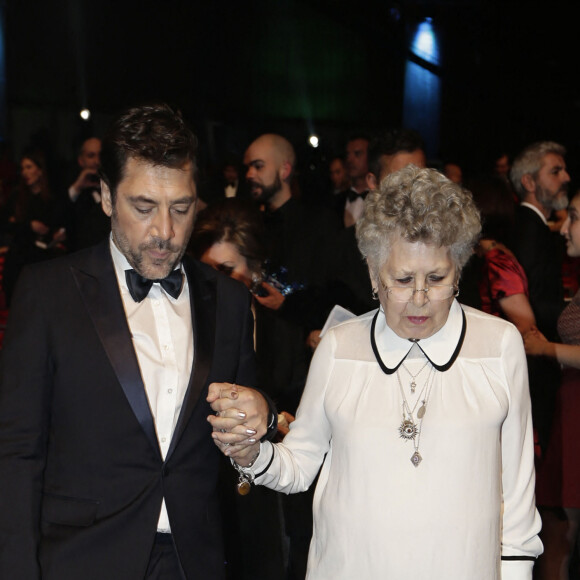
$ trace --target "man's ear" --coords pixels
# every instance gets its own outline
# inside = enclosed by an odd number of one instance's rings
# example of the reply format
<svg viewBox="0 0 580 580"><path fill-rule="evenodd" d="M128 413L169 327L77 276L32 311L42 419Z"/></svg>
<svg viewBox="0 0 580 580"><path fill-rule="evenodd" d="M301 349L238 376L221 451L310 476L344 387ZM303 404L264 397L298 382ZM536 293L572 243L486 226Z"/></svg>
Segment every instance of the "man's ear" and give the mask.
<svg viewBox="0 0 580 580"><path fill-rule="evenodd" d="M280 179L283 181L287 181L289 178L291 174L292 167L290 163L288 162L283 162L281 166L279 171L280 173Z"/></svg>
<svg viewBox="0 0 580 580"><path fill-rule="evenodd" d="M526 174L521 177L521 182L524 188L527 193L535 193L536 189L536 185L534 180L531 174Z"/></svg>
<svg viewBox="0 0 580 580"><path fill-rule="evenodd" d="M101 179L101 202L102 208L105 214L109 217L111 217L113 212L113 204L110 189L106 183Z"/></svg>
<svg viewBox="0 0 580 580"><path fill-rule="evenodd" d="M369 172L366 176L366 185L369 190L374 190L378 188L378 184L376 176L373 173Z"/></svg>

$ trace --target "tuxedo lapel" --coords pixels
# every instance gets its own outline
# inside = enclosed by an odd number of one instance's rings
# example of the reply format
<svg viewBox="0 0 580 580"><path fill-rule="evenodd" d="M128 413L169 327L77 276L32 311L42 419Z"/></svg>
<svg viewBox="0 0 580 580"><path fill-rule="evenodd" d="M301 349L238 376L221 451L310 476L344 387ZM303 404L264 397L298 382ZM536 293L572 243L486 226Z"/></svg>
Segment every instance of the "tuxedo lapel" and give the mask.
<svg viewBox="0 0 580 580"><path fill-rule="evenodd" d="M88 267L71 266L72 273L105 351L128 401L144 432L152 445L160 456L153 417L151 413L146 394L120 294L107 238L106 243L101 244L93 250L92 259L88 263Z"/></svg>
<svg viewBox="0 0 580 580"><path fill-rule="evenodd" d="M194 360L188 388L184 400L182 408L167 455L166 460L170 457L184 430L204 388L211 367L216 328L216 282L215 278L208 279L198 267L190 260L184 258L183 264L189 284L194 342Z"/></svg>

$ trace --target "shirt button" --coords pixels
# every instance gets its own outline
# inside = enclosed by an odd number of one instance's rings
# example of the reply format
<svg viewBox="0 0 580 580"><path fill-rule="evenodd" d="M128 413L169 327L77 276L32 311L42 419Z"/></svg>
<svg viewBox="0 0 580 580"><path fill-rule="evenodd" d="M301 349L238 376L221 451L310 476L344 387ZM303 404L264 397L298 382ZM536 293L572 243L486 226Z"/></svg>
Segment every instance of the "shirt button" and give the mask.
<svg viewBox="0 0 580 580"><path fill-rule="evenodd" d="M166 442L166 438L164 437L162 437L161 440L162 443L165 443Z"/></svg>
<svg viewBox="0 0 580 580"><path fill-rule="evenodd" d="M174 391L173 390L172 388L169 388L167 392L170 394Z"/></svg>

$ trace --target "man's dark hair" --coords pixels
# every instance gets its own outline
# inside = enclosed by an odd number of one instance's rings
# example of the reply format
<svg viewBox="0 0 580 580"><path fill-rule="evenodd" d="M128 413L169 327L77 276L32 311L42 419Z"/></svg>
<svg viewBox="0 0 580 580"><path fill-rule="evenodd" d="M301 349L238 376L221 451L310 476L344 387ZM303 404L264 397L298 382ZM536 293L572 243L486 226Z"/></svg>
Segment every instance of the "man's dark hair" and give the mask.
<svg viewBox="0 0 580 580"><path fill-rule="evenodd" d="M177 169L183 167L187 162L191 162L194 176L196 169L196 159L197 139L185 123L180 111L164 103L160 103L129 108L115 121L105 136L102 143L100 175L109 188L114 202L117 187L123 178L127 161L131 158L138 159L154 165Z"/></svg>
<svg viewBox="0 0 580 580"><path fill-rule="evenodd" d="M368 158L369 170L378 180L380 172L380 158L385 155L391 156L401 152L411 153L418 150L425 151L425 143L421 136L417 131L408 129L399 129L390 131L383 135L373 140L369 146Z"/></svg>

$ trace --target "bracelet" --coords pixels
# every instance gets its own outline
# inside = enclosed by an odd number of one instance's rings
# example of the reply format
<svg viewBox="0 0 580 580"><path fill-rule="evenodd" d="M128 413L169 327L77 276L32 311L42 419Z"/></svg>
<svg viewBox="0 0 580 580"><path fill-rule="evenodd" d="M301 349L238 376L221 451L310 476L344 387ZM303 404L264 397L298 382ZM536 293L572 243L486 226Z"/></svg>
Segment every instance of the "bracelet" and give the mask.
<svg viewBox="0 0 580 580"><path fill-rule="evenodd" d="M244 466L239 465L235 460L232 460L234 466L238 471L241 470L248 469L252 467L258 458L260 454L260 449L256 454L249 463L248 465Z"/></svg>
<svg viewBox="0 0 580 580"><path fill-rule="evenodd" d="M273 461L275 452L274 445L272 445L272 454L270 459L268 463L264 469L259 473L254 475L254 479L259 477L263 475L267 472L271 465Z"/></svg>
<svg viewBox="0 0 580 580"><path fill-rule="evenodd" d="M233 465L239 475L238 482L236 488L239 495L244 496L248 494L251 489L251 485L254 481L254 476L252 472L245 470L250 468L258 458L260 452L259 451L249 464L248 466L244 467L240 466L236 461L232 460Z"/></svg>

